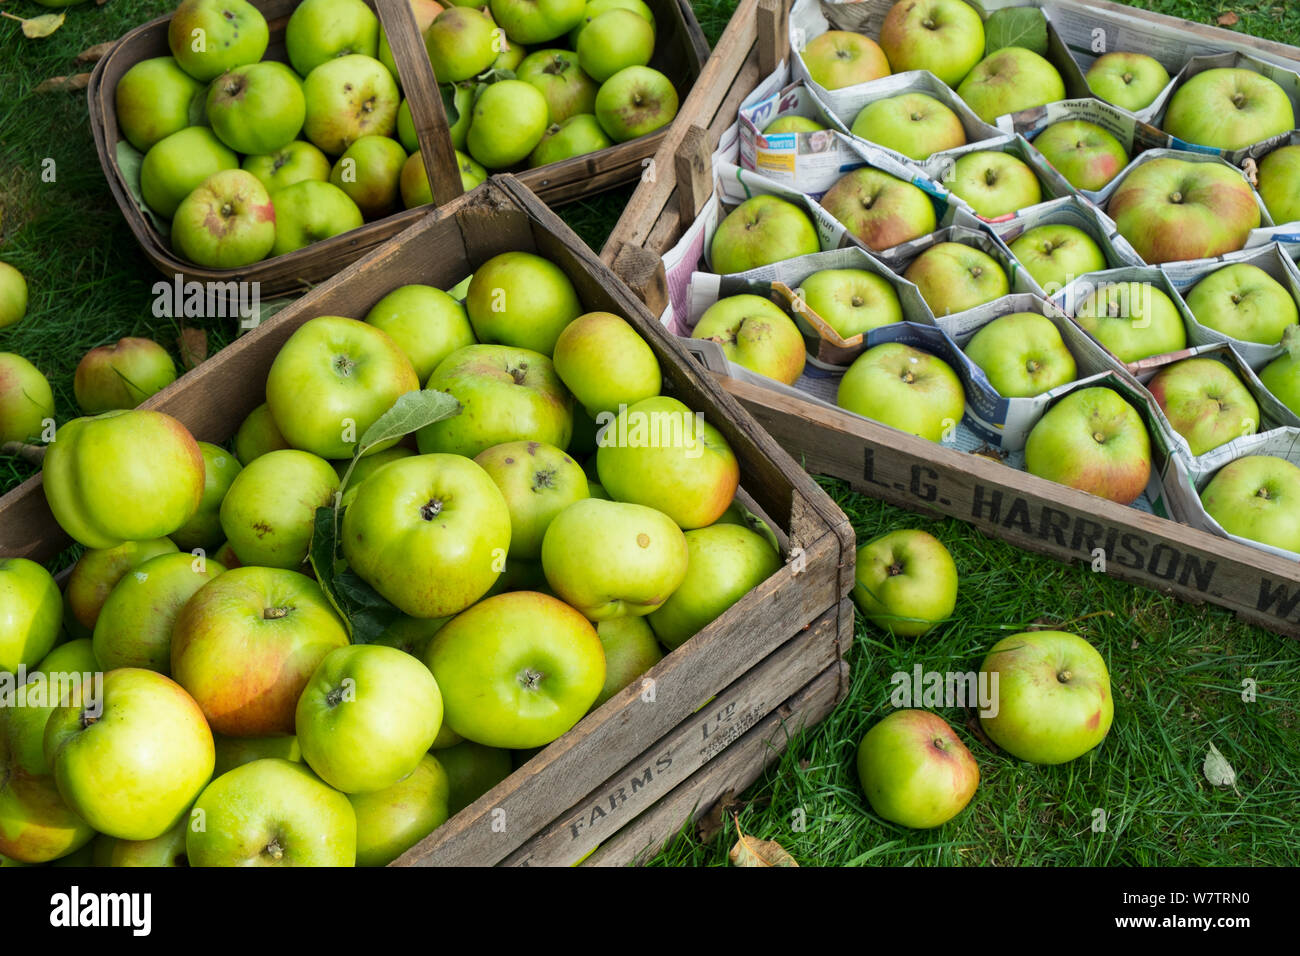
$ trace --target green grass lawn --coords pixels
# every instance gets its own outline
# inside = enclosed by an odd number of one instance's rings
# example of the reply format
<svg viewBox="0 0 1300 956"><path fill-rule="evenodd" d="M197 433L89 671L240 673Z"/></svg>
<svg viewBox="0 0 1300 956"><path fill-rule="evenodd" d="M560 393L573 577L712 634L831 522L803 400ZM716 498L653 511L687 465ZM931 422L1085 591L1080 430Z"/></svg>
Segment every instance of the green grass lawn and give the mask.
<svg viewBox="0 0 1300 956"><path fill-rule="evenodd" d="M894 640L858 621L851 693L824 724L795 738L785 755L735 808L745 833L779 840L803 864L1300 864L1296 834L1300 813L1300 644L1243 624L1217 608L1197 608L987 539L957 521L920 518L826 482L864 540L897 527L921 527L939 536L953 552L963 581L954 620L919 640ZM84 351L127 335L147 335L175 351L175 325L150 315L150 287L157 277L139 251L106 188L88 129L84 93L34 94L38 81L87 69L72 62L77 54L175 6L168 0L114 0L71 8L64 28L45 40L25 40L14 22L0 19L0 256L25 272L31 287L30 316L17 326L0 331L0 350L22 353L50 376L61 421L76 416L71 374ZM1110 668L1116 702L1115 726L1100 749L1058 768L1031 767L993 750L967 728L966 713L942 710L981 762L982 784L972 804L957 820L933 832L910 832L876 819L865 805L852 764L857 743L868 727L889 712L890 674L920 665L930 671L976 670L991 643L1033 622L1075 630L1100 649ZM1279 1L1149 0L1137 5L1210 23L1230 9L1241 17L1235 29L1300 44L1300 7ZM566 207L560 212L588 243L599 250L631 192L630 187ZM721 865L736 835L729 819L723 831L706 843L689 836L656 859L661 864ZM1211 786L1200 769L1212 742L1237 771L1236 790ZM727 0L705 0L694 4L709 37L716 40L733 5ZM0 457L0 491L8 491L35 469L22 460ZM27 17L45 11L28 0L7 0L2 9ZM209 327L211 350L227 343L231 328ZM1243 680L1255 683L1255 700L1243 700ZM1105 812L1105 831L1093 832L1098 809ZM53 181L41 178L53 159Z"/></svg>

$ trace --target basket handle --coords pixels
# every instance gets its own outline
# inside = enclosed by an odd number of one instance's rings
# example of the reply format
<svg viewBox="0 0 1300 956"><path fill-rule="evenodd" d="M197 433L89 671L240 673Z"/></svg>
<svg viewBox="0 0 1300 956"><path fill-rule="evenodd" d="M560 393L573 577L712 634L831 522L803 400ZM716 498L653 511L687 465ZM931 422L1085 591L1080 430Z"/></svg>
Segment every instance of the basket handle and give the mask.
<svg viewBox="0 0 1300 956"><path fill-rule="evenodd" d="M404 95L408 102L422 158L431 188L434 204L440 206L460 196L464 191L446 114L434 72L408 0L375 0L375 6L389 43Z"/></svg>

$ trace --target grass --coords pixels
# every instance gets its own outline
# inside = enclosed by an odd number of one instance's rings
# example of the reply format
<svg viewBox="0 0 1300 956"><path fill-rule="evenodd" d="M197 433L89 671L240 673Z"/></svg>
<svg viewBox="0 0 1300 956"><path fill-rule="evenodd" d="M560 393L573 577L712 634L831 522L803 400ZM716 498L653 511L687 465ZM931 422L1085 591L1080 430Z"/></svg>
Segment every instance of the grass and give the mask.
<svg viewBox="0 0 1300 956"><path fill-rule="evenodd" d="M937 535L951 549L962 576L954 619L919 640L894 640L858 619L850 693L823 724L795 736L786 752L740 800L735 810L745 833L779 840L802 864L983 865L1131 864L1216 865L1300 863L1294 832L1300 816L1300 644L1248 626L1218 608L1198 608L985 538L959 521L925 519L853 493L836 481L825 482L864 540L898 527L921 527ZM0 334L0 350L22 353L50 376L60 421L76 416L71 374L84 351L126 335L148 335L175 351L176 323L151 316L153 271L135 244L107 190L90 138L84 93L32 93L38 81L85 70L73 62L79 52L173 8L171 0L116 0L70 8L64 27L44 40L25 40L11 20L0 24L0 256L25 272L32 290L29 317ZM890 674L911 669L973 671L992 642L1037 620L1076 630L1100 649L1110 668L1117 705L1114 728L1099 750L1057 769L1027 766L989 748L967 729L965 712L942 710L981 763L981 786L967 812L935 832L910 832L875 818L865 803L854 770L854 751L865 730L889 711ZM1240 16L1234 30L1300 44L1300 7L1288 2L1146 0L1133 5L1210 23L1229 10ZM565 207L560 213L590 245L599 250L632 191L627 187ZM721 833L705 842L689 834L653 861L659 865L723 865L736 833L728 818ZM1237 770L1236 790L1211 786L1200 770L1212 742ZM708 37L715 42L734 6L731 0L699 0L693 5ZM0 492L35 472L32 464L0 457ZM27 17L46 11L29 0L0 0L0 9ZM209 326L211 350L228 342L234 329ZM1241 699L1245 679L1257 682L1254 702ZM1106 813L1105 832L1092 832L1096 809ZM54 180L42 179L52 158Z"/></svg>

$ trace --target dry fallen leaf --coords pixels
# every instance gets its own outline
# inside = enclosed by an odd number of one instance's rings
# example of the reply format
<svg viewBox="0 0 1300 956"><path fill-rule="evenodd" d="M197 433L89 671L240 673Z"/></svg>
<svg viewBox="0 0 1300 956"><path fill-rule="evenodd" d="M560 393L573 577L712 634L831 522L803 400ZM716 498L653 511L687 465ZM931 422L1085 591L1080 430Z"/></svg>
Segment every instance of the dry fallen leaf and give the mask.
<svg viewBox="0 0 1300 956"><path fill-rule="evenodd" d="M725 815L734 807L739 805L734 790L730 789L722 793L712 807L697 823L697 838L703 843L709 843L722 831Z"/></svg>
<svg viewBox="0 0 1300 956"><path fill-rule="evenodd" d="M192 369L203 362L207 357L208 353L206 331L185 326L178 337L178 347L183 367L187 370Z"/></svg>
<svg viewBox="0 0 1300 956"><path fill-rule="evenodd" d="M1229 11L1217 17L1216 22L1219 26L1229 27L1238 23L1240 18L1235 12Z"/></svg>
<svg viewBox="0 0 1300 956"><path fill-rule="evenodd" d="M115 41L107 41L92 46L83 51L75 57L75 62L82 63L96 62L104 56L112 47Z"/></svg>
<svg viewBox="0 0 1300 956"><path fill-rule="evenodd" d="M736 825L738 840L729 853L729 859L732 865L740 867L798 867L797 861L777 842L761 840L745 835L740 829L737 818Z"/></svg>
<svg viewBox="0 0 1300 956"><path fill-rule="evenodd" d="M6 12L0 12L0 16L17 21L21 24L23 34L29 38L40 38L48 36L60 28L66 18L66 13L50 14L45 14L25 19Z"/></svg>
<svg viewBox="0 0 1300 956"><path fill-rule="evenodd" d="M1234 769L1214 744L1210 742L1208 751L1203 764L1203 772L1207 780L1217 787L1226 787L1230 786L1240 795L1235 785L1236 774Z"/></svg>
<svg viewBox="0 0 1300 956"><path fill-rule="evenodd" d="M74 75L50 78L43 81L34 88L33 92L38 93L82 90L87 88L91 73L80 73Z"/></svg>

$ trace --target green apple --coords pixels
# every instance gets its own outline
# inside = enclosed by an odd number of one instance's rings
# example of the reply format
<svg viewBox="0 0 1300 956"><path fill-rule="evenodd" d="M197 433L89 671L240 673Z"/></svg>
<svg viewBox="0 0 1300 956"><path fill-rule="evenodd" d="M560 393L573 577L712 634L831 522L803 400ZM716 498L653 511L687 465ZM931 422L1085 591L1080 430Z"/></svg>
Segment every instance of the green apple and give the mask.
<svg viewBox="0 0 1300 956"><path fill-rule="evenodd" d="M363 213L349 195L333 183L313 180L304 180L281 189L272 196L276 216L274 241L271 251L272 256L283 255L360 227L364 221Z"/></svg>
<svg viewBox="0 0 1300 956"><path fill-rule="evenodd" d="M579 55L567 50L548 49L535 51L522 60L516 72L516 78L534 86L542 93L548 104L548 123L559 124L578 114L592 114L600 77L589 76L580 66Z"/></svg>
<svg viewBox="0 0 1300 956"><path fill-rule="evenodd" d="M488 173L484 167L469 156L457 150L455 154L460 172L462 189L467 192L482 184L487 179ZM431 189L428 201L432 201ZM421 169L423 172L423 165L421 159Z"/></svg>
<svg viewBox="0 0 1300 956"><path fill-rule="evenodd" d="M875 328L904 321L900 300L892 284L880 275L863 269L829 269L815 272L803 280L797 292L804 305L831 326L842 339L849 339Z"/></svg>
<svg viewBox="0 0 1300 956"><path fill-rule="evenodd" d="M594 622L627 615L643 616L659 608L682 583L686 575L690 552L684 534L669 516L643 505L587 498L569 506L551 521L542 544L541 555L546 579L559 596Z"/></svg>
<svg viewBox="0 0 1300 956"><path fill-rule="evenodd" d="M965 154L958 158L953 166L951 179L945 182L953 194L965 201L981 218L994 219L1010 216L1042 201L1042 190L1036 174L1027 164L1009 153L996 151L980 151Z"/></svg>
<svg viewBox="0 0 1300 956"><path fill-rule="evenodd" d="M512 768L511 751L504 749L490 747L468 740L437 751L437 759L447 774L450 792L448 804L449 813L453 815L476 800L511 774Z"/></svg>
<svg viewBox="0 0 1300 956"><path fill-rule="evenodd" d="M268 46L270 32L262 12L246 0L182 0L168 23L168 43L172 54L181 68L197 81L207 83L229 69L261 60Z"/></svg>
<svg viewBox="0 0 1300 956"><path fill-rule="evenodd" d="M446 454L425 454L392 462L372 474L360 487L342 522L342 551L352 570L404 613L415 617L430 618L457 614L486 594L500 573L510 544L510 513L501 492L484 469L468 458Z"/></svg>
<svg viewBox="0 0 1300 956"><path fill-rule="evenodd" d="M320 662L298 701L295 723L296 733L305 761L324 781L344 793L365 793L389 788L415 770L435 740L442 722L443 707L438 685L429 669L419 660L395 648L365 644L340 648L331 652Z"/></svg>
<svg viewBox="0 0 1300 956"><path fill-rule="evenodd" d="M410 361L419 383L426 381L439 363L451 353L476 341L465 307L445 292L427 285L412 284L399 287L382 298L367 313L365 321L387 334Z"/></svg>
<svg viewBox="0 0 1300 956"><path fill-rule="evenodd" d="M19 666L32 667L48 654L60 636L63 616L62 598L52 576L40 565L25 558L0 558L0 639L0 671L16 671Z"/></svg>
<svg viewBox="0 0 1300 956"><path fill-rule="evenodd" d="M146 152L158 141L188 126L191 103L204 86L184 71L172 56L160 56L142 60L136 63L120 77L114 91L115 112L118 128L131 145L141 152Z"/></svg>
<svg viewBox="0 0 1300 956"><path fill-rule="evenodd" d="M317 147L304 140L295 140L281 148L266 154L245 156L240 167L255 175L271 194L285 187L304 180L328 181L331 168L329 160Z"/></svg>
<svg viewBox="0 0 1300 956"><path fill-rule="evenodd" d="M213 174L179 204L172 221L172 240L176 252L190 261L209 268L232 269L252 264L272 253L278 239L276 210L266 189L253 174L233 168Z"/></svg>
<svg viewBox="0 0 1300 956"><path fill-rule="evenodd" d="M623 405L631 405L661 393L662 373L654 352L633 326L619 316L606 312L591 312L580 316L565 327L555 342L553 360L556 373L593 420L601 412L615 412Z"/></svg>
<svg viewBox="0 0 1300 956"><path fill-rule="evenodd" d="M910 92L874 101L861 109L853 121L851 131L854 135L917 160L923 160L935 153L965 145L967 141L964 126L956 113L939 100L921 92Z"/></svg>
<svg viewBox="0 0 1300 956"><path fill-rule="evenodd" d="M106 600L94 628L92 645L95 659L106 671L121 667L143 668L165 674L170 672L172 627L182 607L201 587L225 571L219 563L209 559L199 560L187 553L157 555L125 575Z"/></svg>
<svg viewBox="0 0 1300 956"><path fill-rule="evenodd" d="M1031 474L1125 505L1131 504L1146 491L1152 468L1150 440L1145 423L1138 411L1112 388L1091 387L1074 391L1054 404L1030 431L1025 448L1025 466Z"/></svg>
<svg viewBox="0 0 1300 956"><path fill-rule="evenodd" d="M776 535L768 523L748 509L741 500L737 497L718 520L718 523L732 524L747 528L758 534L779 554L781 549Z"/></svg>
<svg viewBox="0 0 1300 956"><path fill-rule="evenodd" d="M1252 230L1260 226L1261 216L1255 195L1239 170L1223 164L1160 158L1143 163L1126 176L1108 201L1106 212L1145 262L1152 264L1214 257L1243 248Z"/></svg>
<svg viewBox="0 0 1300 956"><path fill-rule="evenodd" d="M423 163L422 154L418 151L409 156L404 163L399 178L399 189L403 206L408 209L433 203L432 189ZM457 151L458 158L462 155ZM464 175L461 181L464 185Z"/></svg>
<svg viewBox="0 0 1300 956"><path fill-rule="evenodd" d="M104 674L101 699L58 707L51 713L44 734L44 747L60 792L69 807L97 831L122 839L147 840L161 836L181 821L211 776L214 765L213 736L198 705L176 682L156 672L134 668L120 668Z"/></svg>
<svg viewBox="0 0 1300 956"><path fill-rule="evenodd" d="M424 33L425 45L437 80L441 83L455 83L473 78L489 69L500 52L502 45L498 30L487 15L471 7L451 6L438 15Z"/></svg>
<svg viewBox="0 0 1300 956"><path fill-rule="evenodd" d="M1238 263L1218 269L1197 283L1185 297L1188 308L1201 324L1231 338L1264 345L1275 345L1280 342L1286 329L1300 322L1300 312L1288 289L1258 266L1245 263Z"/></svg>
<svg viewBox="0 0 1300 956"><path fill-rule="evenodd" d="M443 691L446 722L465 739L495 747L522 749L546 745L568 731L586 714L602 689L605 676L605 656L595 629L580 613L558 599L532 592L514 592L490 597L454 618L438 632L428 649L425 661Z"/></svg>
<svg viewBox="0 0 1300 956"><path fill-rule="evenodd" d="M955 87L983 58L985 50L985 33L979 13L963 0L919 0L919 2L899 2L894 4L887 14L880 30L880 44L894 72L928 70L950 87Z"/></svg>
<svg viewBox="0 0 1300 956"><path fill-rule="evenodd" d="M752 371L791 386L803 373L806 357L806 351L802 335L792 320L770 300L759 295L743 294L726 297L711 305L701 316L692 333L691 338L709 340L720 344L727 358Z"/></svg>
<svg viewBox="0 0 1300 956"><path fill-rule="evenodd" d="M810 118L798 115L788 115L779 118L771 123L762 130L763 135L790 133L814 132L828 129L823 123Z"/></svg>
<svg viewBox="0 0 1300 956"><path fill-rule="evenodd" d="M186 838L187 856L192 867L227 866L354 866L357 854L357 817L347 797L325 784L304 765L270 757L242 765L216 779L203 790L193 809L203 817L203 828L191 826Z"/></svg>
<svg viewBox="0 0 1300 956"><path fill-rule="evenodd" d="M654 53L655 45L655 28L636 12L623 9L612 9L598 15L585 26L580 35L576 47L578 61L583 72L598 83L602 83L624 68L648 65Z"/></svg>
<svg viewBox="0 0 1300 956"><path fill-rule="evenodd" d="M1258 192L1276 225L1300 221L1300 146L1285 146L1266 155L1260 163L1258 169Z"/></svg>
<svg viewBox="0 0 1300 956"><path fill-rule="evenodd" d="M157 555L176 552L179 548L166 537L152 540L128 541L107 549L86 549L78 559L67 580L64 596L65 611L64 622L70 635L90 637L104 603L111 592L128 571Z"/></svg>
<svg viewBox="0 0 1300 956"><path fill-rule="evenodd" d="M613 145L594 115L589 113L580 113L570 117L557 124L551 125L528 158L529 167L534 168L602 150Z"/></svg>
<svg viewBox="0 0 1300 956"><path fill-rule="evenodd" d="M159 411L137 410L108 412L92 418L78 418L59 429L57 440L49 444L43 463L44 491L53 516L71 537L90 548L111 548L123 542L162 538L185 524L197 510L202 498L204 478L203 456L193 436L179 421Z"/></svg>
<svg viewBox="0 0 1300 956"><path fill-rule="evenodd" d="M520 80L503 80L487 86L476 98L466 141L469 154L488 169L500 169L512 166L524 160L539 143L548 126L548 102L535 86Z"/></svg>
<svg viewBox="0 0 1300 956"><path fill-rule="evenodd" d="M281 432L292 447L307 450L323 458L350 458L359 439L403 394L419 390L420 384L410 360L396 343L378 327L347 317L319 316L301 325L279 350L267 376L266 393L268 407ZM370 446L372 452L396 445L395 439Z"/></svg>
<svg viewBox="0 0 1300 956"><path fill-rule="evenodd" d="M28 289L26 279L20 271L8 263L0 262L0 329L17 323L26 315L28 303Z"/></svg>
<svg viewBox="0 0 1300 956"><path fill-rule="evenodd" d="M891 65L885 53L875 41L859 33L837 30L830 30L812 39L799 51L810 76L814 82L828 90L835 90L868 82L891 74Z"/></svg>
<svg viewBox="0 0 1300 956"><path fill-rule="evenodd" d="M96 839L106 841L106 845L96 850L103 855L101 865L112 867L185 867L189 865L186 855L186 837L189 826L189 819L183 819L164 834L151 840L134 841L102 836Z"/></svg>
<svg viewBox="0 0 1300 956"><path fill-rule="evenodd" d="M936 316L951 315L997 299L1010 293L1010 284L1006 273L995 258L976 247L957 242L940 242L925 250L905 269L904 278L917 286L923 298Z"/></svg>
<svg viewBox="0 0 1300 956"><path fill-rule="evenodd" d="M301 81L287 65L276 61L264 61L235 68L219 76L209 87L206 100L206 115L212 130L222 142L239 153L256 155L270 153L286 146L295 139L302 128L306 113L306 105ZM314 1L305 0L303 7Z"/></svg>
<svg viewBox="0 0 1300 956"><path fill-rule="evenodd" d="M1101 247L1088 233L1077 227L1065 224L1050 223L1030 229L1010 243L1010 250L1039 286L1052 296L1080 277L1106 268L1108 264Z"/></svg>
<svg viewBox="0 0 1300 956"><path fill-rule="evenodd" d="M549 358L535 351L499 345L472 345L453 352L441 362L426 384L427 389L448 392L462 404L461 413L418 430L417 443L421 453L449 453L471 457L494 445L517 440L539 440L563 449L568 447L573 427L572 399L557 376Z"/></svg>
<svg viewBox="0 0 1300 956"><path fill-rule="evenodd" d="M313 532L316 509L333 505L339 486L338 476L327 460L296 448L271 452L254 460L236 476L220 506L220 523L228 542L242 565L294 570L300 568L307 557Z"/></svg>
<svg viewBox="0 0 1300 956"><path fill-rule="evenodd" d="M998 394L1006 398L1033 397L1075 380L1078 371L1075 360L1052 321L1040 313L1024 312L1001 316L979 329L966 345L965 351L969 359L983 370L990 384Z"/></svg>
<svg viewBox="0 0 1300 956"><path fill-rule="evenodd" d="M448 775L435 756L425 754L412 772L392 786L373 792L348 794L357 818L357 866L386 866L422 840L450 817L449 803L451 791Z"/></svg>
<svg viewBox="0 0 1300 956"><path fill-rule="evenodd" d="M45 421L54 421L55 409L53 393L47 379L31 362L16 353L0 352L0 442L27 442L38 438L45 429Z"/></svg>
<svg viewBox="0 0 1300 956"><path fill-rule="evenodd" d="M0 860L12 860L21 864L37 864L64 857L90 842L95 831L71 809L60 794L43 751L43 724L54 707L33 705L42 685L29 683L15 688L0 711L0 849L4 855Z"/></svg>
<svg viewBox="0 0 1300 956"><path fill-rule="evenodd" d="M647 135L668 125L676 117L679 105L679 96L671 80L662 73L647 66L633 66L620 70L602 83L596 97L594 112L603 129L617 144Z"/></svg>
<svg viewBox="0 0 1300 956"><path fill-rule="evenodd" d="M258 457L272 451L291 447L280 431L271 414L268 405L264 403L253 409L241 423L232 442L237 459L245 467Z"/></svg>
<svg viewBox="0 0 1300 956"><path fill-rule="evenodd" d="M1266 388L1280 401L1293 412L1300 415L1300 374L1297 370L1300 348L1300 328L1284 333L1283 339L1284 353L1259 371L1258 376Z"/></svg>
<svg viewBox="0 0 1300 956"><path fill-rule="evenodd" d="M330 174L330 182L341 189L355 204L366 219L380 218L397 209L400 199L399 186L400 174L408 157L401 144L387 136L370 135L361 137L352 143L335 164Z"/></svg>
<svg viewBox="0 0 1300 956"><path fill-rule="evenodd" d="M34 669L29 669L29 674L39 672L50 675L78 673L82 674L98 672L101 668L99 663L93 652L93 644L90 638L81 638L67 641L58 645L46 655Z"/></svg>
<svg viewBox="0 0 1300 956"><path fill-rule="evenodd" d="M781 568L781 558L764 538L749 529L737 525L721 523L685 532L689 558L686 576L667 601L649 614L648 620L656 636L666 648L675 649L716 619L748 593Z"/></svg>
<svg viewBox="0 0 1300 956"><path fill-rule="evenodd" d="M583 307L572 282L561 268L549 260L530 252L515 251L498 254L487 261L473 274L465 302L468 316L479 342L494 343L551 355L558 337L567 325L583 313Z"/></svg>
<svg viewBox="0 0 1300 956"><path fill-rule="evenodd" d="M958 815L969 803L977 789L980 775L977 761L948 724L938 715L920 710L895 710L870 728L859 744L856 761L858 778L872 810L883 819L914 829L931 829L942 825Z"/></svg>
<svg viewBox="0 0 1300 956"><path fill-rule="evenodd" d="M1127 363L1153 356L1181 350L1186 346L1186 328L1177 307L1165 293L1149 282L1105 283L1090 293L1076 308L1074 320L1120 360Z"/></svg>
<svg viewBox="0 0 1300 956"><path fill-rule="evenodd" d="M601 621L597 624L597 630L606 658L606 678L600 694L591 709L597 708L650 669L663 658L663 654L647 616L625 616Z"/></svg>
<svg viewBox="0 0 1300 956"><path fill-rule="evenodd" d="M1254 433L1259 429L1260 415L1258 405L1244 383L1228 365L1210 358L1191 358L1163 367L1146 386L1165 414L1170 424L1187 442L1192 454L1198 456L1237 438Z"/></svg>
<svg viewBox="0 0 1300 956"><path fill-rule="evenodd" d="M379 21L372 9L362 0L303 0L294 9L285 28L284 39L289 60L299 75L306 76L323 63L348 54L360 54L370 57L378 56Z"/></svg>
<svg viewBox="0 0 1300 956"><path fill-rule="evenodd" d="M262 737L240 738L214 734L215 756L214 780L237 767L260 759L275 758L302 763L301 749L294 734L274 734Z"/></svg>
<svg viewBox="0 0 1300 956"><path fill-rule="evenodd" d="M744 272L780 261L819 252L821 243L812 221L805 210L786 200L772 195L762 194L747 199L729 213L718 226L710 242L710 260L713 270L721 274Z"/></svg>
<svg viewBox="0 0 1300 956"><path fill-rule="evenodd" d="M932 535L917 529L901 529L880 536L860 546L857 551L853 597L859 609L876 626L893 634L906 637L920 637L951 618L956 604L959 580L956 565L946 547Z"/></svg>
<svg viewBox="0 0 1300 956"><path fill-rule="evenodd" d="M392 136L396 129L396 115L401 98L394 78L378 60L362 54L348 54L327 61L314 68L306 77L303 87L306 103L306 114L302 134L325 153L334 156L341 155L355 141L366 135Z"/></svg>
<svg viewBox="0 0 1300 956"><path fill-rule="evenodd" d="M1238 150L1295 129L1296 121L1290 97L1279 84L1260 73L1244 68L1222 68L1203 71L1186 80L1174 91L1164 115L1163 129L1183 142L1225 150Z"/></svg>
<svg viewBox="0 0 1300 956"><path fill-rule="evenodd" d="M1106 662L1093 646L1077 635L1058 631L1035 631L1005 637L991 648L981 667L981 674L989 674L990 684L996 674L998 706L996 716L981 715L982 729L996 745L1018 759L1037 764L1055 765L1074 760L1100 744L1110 729L1114 708Z"/></svg>
<svg viewBox="0 0 1300 956"><path fill-rule="evenodd" d="M201 549L207 552L215 551L226 539L220 524L220 505L241 467L234 455L219 446L204 442L198 442L204 461L205 476L203 496L198 511L183 525L171 534L171 538L178 548L187 551Z"/></svg>
<svg viewBox="0 0 1300 956"><path fill-rule="evenodd" d="M1093 94L1104 101L1133 112L1137 112L1149 107L1170 82L1169 73L1158 60L1145 54L1130 52L1112 52L1099 57L1087 71L1085 78Z"/></svg>
<svg viewBox="0 0 1300 956"><path fill-rule="evenodd" d="M1053 64L1033 51L1021 47L1009 46L1000 49L983 59L970 71L957 88L957 93L985 123L992 123L1000 116L1062 100L1066 97L1064 82Z"/></svg>
<svg viewBox="0 0 1300 956"><path fill-rule="evenodd" d="M74 393L83 414L92 415L111 410L134 408L175 380L176 372L173 360L164 348L149 338L126 337L113 344L92 349L83 356L74 372Z"/></svg>
<svg viewBox="0 0 1300 956"><path fill-rule="evenodd" d="M180 611L173 626L171 648L171 674L197 702L213 731L229 736L254 737L293 732L295 706L317 665L333 649L349 645L348 633L320 586L299 572L273 568L243 567L228 570L200 588Z"/></svg>
<svg viewBox="0 0 1300 956"><path fill-rule="evenodd" d="M1286 459L1267 455L1249 455L1237 459L1220 469L1201 492L1201 500L1206 512L1228 533L1292 552L1300 551L1300 468Z"/></svg>
<svg viewBox="0 0 1300 956"><path fill-rule="evenodd" d="M173 218L183 201L215 173L239 168L238 156L217 138L211 129L199 125L182 129L159 140L146 152L140 168L140 187L144 202L156 213L167 220Z"/></svg>
<svg viewBox="0 0 1300 956"><path fill-rule="evenodd" d="M1060 121L1049 126L1033 140L1033 145L1075 189L1090 191L1102 190L1128 165L1129 156L1120 140L1103 127L1085 120Z"/></svg>
<svg viewBox="0 0 1300 956"><path fill-rule="evenodd" d="M399 105L396 123L396 134L398 140L408 155L419 151L419 144L408 100L404 98Z"/></svg>
<svg viewBox="0 0 1300 956"><path fill-rule="evenodd" d="M575 49L579 37L585 26L602 13L614 9L625 9L635 12L646 20L653 27L657 26L654 14L650 7L642 0L589 0L585 5L582 19L568 34L568 40L570 48Z"/></svg>
<svg viewBox="0 0 1300 956"><path fill-rule="evenodd" d="M715 523L734 499L739 482L739 461L722 433L677 399L659 395L620 409L616 416L604 412L596 419L602 430L598 436L597 467L600 483L613 500L645 505L669 515L684 531Z"/></svg>
<svg viewBox="0 0 1300 956"><path fill-rule="evenodd" d="M874 252L884 250L935 231L937 224L934 206L925 192L916 186L875 168L864 166L851 171L839 179L822 197L819 204L854 236Z"/></svg>
<svg viewBox="0 0 1300 956"><path fill-rule="evenodd" d="M960 380L950 366L940 358L902 343L885 343L867 350L857 357L839 382L836 402L839 406L855 413L935 442L954 432L965 412L965 396Z"/></svg>
<svg viewBox="0 0 1300 956"><path fill-rule="evenodd" d="M539 44L551 41L569 32L582 21L585 8L584 0L491 0L490 5L493 19L502 27L511 41L520 44Z"/></svg>
<svg viewBox="0 0 1300 956"><path fill-rule="evenodd" d="M478 454L474 459L489 475L502 493L511 517L510 558L539 559L546 529L557 515L574 502L588 497L586 477L580 465L559 448L537 441L514 441L491 447Z"/></svg>

